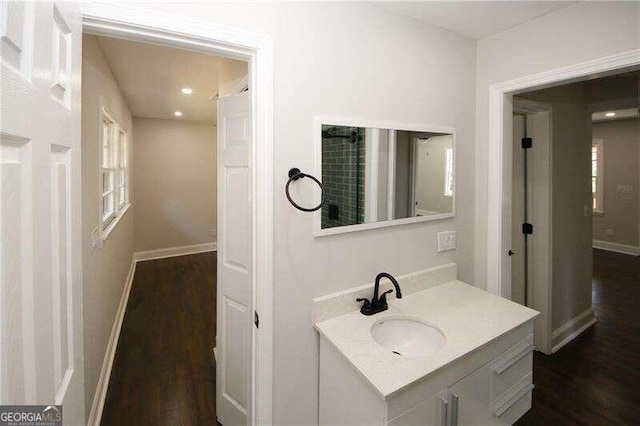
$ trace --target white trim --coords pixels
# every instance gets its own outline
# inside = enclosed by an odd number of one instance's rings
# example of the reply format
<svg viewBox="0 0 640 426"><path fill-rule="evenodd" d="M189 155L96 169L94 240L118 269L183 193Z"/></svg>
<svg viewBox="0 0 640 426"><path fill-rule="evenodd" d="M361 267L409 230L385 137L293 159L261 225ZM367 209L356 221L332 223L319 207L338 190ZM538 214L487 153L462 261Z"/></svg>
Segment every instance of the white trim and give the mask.
<svg viewBox="0 0 640 426"><path fill-rule="evenodd" d="M396 140L396 130L389 130L388 148L387 169L387 220L391 220L394 219L395 213L395 195L396 173L396 159L397 155Z"/></svg>
<svg viewBox="0 0 640 426"><path fill-rule="evenodd" d="M124 284L123 290L107 345L91 409L87 423L90 426L99 426L100 424L105 401L109 384L113 363L115 356L120 333L134 276L136 267L135 253L134 253L126 280Z"/></svg>
<svg viewBox="0 0 640 426"><path fill-rule="evenodd" d="M193 245L173 247L154 250L142 251L134 253L134 258L136 262L157 259L189 255L208 252L217 251L217 242L211 242L209 243L205 243Z"/></svg>
<svg viewBox="0 0 640 426"><path fill-rule="evenodd" d="M605 73L615 70L640 65L640 49L519 78L489 86L489 139L487 149L489 154L488 181L487 238L487 289L495 295L507 295L510 289L510 268L507 252L511 243L505 238L504 225L511 222L505 220L512 213L503 207L507 201L504 191L505 179L505 168L512 166L504 163L505 140L511 142L512 135L504 134L504 125L506 120L511 118L511 94L534 88L548 87L564 81L583 79L591 75Z"/></svg>
<svg viewBox="0 0 640 426"><path fill-rule="evenodd" d="M553 346L551 350L553 354L580 335L583 332L598 322L594 316L594 310L592 306L554 331L552 337Z"/></svg>
<svg viewBox="0 0 640 426"><path fill-rule="evenodd" d="M260 315L260 333L252 325L252 366L251 377L252 387L250 417L250 424L271 425L273 421L272 393L273 371L273 178L273 40L269 37L175 15L159 13L149 9L142 9L122 3L82 2L80 6L83 17L84 32L194 50L249 61L249 85L251 89L253 132L252 167L254 171L252 184L253 214L252 233L254 237L253 241L252 306Z"/></svg>
<svg viewBox="0 0 640 426"><path fill-rule="evenodd" d="M119 222L125 215L131 206L128 202L117 214L112 220L106 228L102 230L100 238L101 242L99 243L103 244L104 242L115 228ZM99 226L102 226L101 222ZM100 233L100 227L98 229Z"/></svg>
<svg viewBox="0 0 640 426"><path fill-rule="evenodd" d="M321 209L315 212L313 229L314 237L326 236L408 224L455 218L456 212L456 170L455 163L457 158L456 154L457 138L455 129L447 127L422 124L381 121L376 121L354 118L315 117L313 124L314 156L313 175L322 176L322 124L353 127L408 131L413 132L443 133L452 135L454 154L454 193L452 201L452 211L448 213L441 213L433 215L413 217L337 227L322 229L322 222ZM314 195L313 204L316 205L320 203L320 194L318 190ZM368 202L365 198L365 207ZM368 155L369 149L364 155Z"/></svg>
<svg viewBox="0 0 640 426"><path fill-rule="evenodd" d="M596 199L597 209L592 209L592 213L596 215L604 215L604 196L605 180L604 157L605 153L604 140L600 138L594 138L592 141L592 148L594 144L598 147L597 166L596 186L597 190L596 195ZM590 155L590 163L592 161Z"/></svg>
<svg viewBox="0 0 640 426"><path fill-rule="evenodd" d="M634 246L617 243L593 239L593 248L598 249L614 252L636 256L640 256L640 246Z"/></svg>
<svg viewBox="0 0 640 426"><path fill-rule="evenodd" d="M120 165L120 158L116 159L118 167L110 169L114 172L113 179L113 187L111 191L113 195L113 212L110 216L110 220L106 226L104 219L104 175L105 169L103 165L104 141L104 122L107 121L114 127L110 129L110 133L117 133L118 137L115 143L118 145L118 158L120 155L120 137L121 133L128 137L129 131L121 127L118 121L114 119L107 106L103 97L99 96L99 103L98 126L99 131L98 145L98 192L99 196L98 205L98 231L100 236L99 247L103 247L105 241L131 206L129 199L129 184L130 166L131 162L129 148L129 140L127 143L126 162L127 166L125 170L126 176L125 190L126 194L124 205L120 206L118 202L119 196L118 172L121 170ZM110 155L113 155L113 147L109 146Z"/></svg>

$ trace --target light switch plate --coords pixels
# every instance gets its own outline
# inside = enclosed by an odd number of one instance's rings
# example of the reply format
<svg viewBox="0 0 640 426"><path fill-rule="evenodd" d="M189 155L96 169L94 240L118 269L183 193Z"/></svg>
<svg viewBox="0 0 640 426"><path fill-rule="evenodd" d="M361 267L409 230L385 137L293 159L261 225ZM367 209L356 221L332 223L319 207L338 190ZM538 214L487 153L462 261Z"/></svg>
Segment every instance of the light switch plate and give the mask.
<svg viewBox="0 0 640 426"><path fill-rule="evenodd" d="M456 249L456 235L457 235L456 231L447 231L443 232L439 232L437 235L437 252L440 252L454 250Z"/></svg>

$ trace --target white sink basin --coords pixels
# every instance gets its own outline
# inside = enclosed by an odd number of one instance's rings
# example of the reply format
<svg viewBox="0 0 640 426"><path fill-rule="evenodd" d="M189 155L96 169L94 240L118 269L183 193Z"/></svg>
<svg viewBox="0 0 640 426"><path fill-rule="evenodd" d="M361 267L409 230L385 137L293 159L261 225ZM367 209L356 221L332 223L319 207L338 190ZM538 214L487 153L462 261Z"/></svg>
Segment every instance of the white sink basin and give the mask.
<svg viewBox="0 0 640 426"><path fill-rule="evenodd" d="M404 317L392 317L379 320L371 327L371 335L376 342L399 356L414 357L427 356L437 351L445 345L445 337L442 332L434 326L416 319Z"/></svg>

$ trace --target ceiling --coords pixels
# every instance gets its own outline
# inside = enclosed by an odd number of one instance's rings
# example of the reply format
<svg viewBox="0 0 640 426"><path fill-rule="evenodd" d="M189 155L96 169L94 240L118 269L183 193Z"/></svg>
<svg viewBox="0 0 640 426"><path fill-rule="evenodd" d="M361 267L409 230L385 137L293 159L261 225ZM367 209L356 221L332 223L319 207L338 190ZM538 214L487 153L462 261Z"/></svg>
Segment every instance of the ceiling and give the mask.
<svg viewBox="0 0 640 426"><path fill-rule="evenodd" d="M382 2L376 4L393 13L414 18L477 40L487 37L549 13L577 3L577 1L472 1L466 1Z"/></svg>
<svg viewBox="0 0 640 426"><path fill-rule="evenodd" d="M223 62L232 60L185 50L99 36L98 39L108 63L134 117L216 122L216 102L209 99L218 93L219 68ZM181 93L183 87L190 87L194 93L188 96ZM174 111L181 111L184 115L179 118L174 115Z"/></svg>
<svg viewBox="0 0 640 426"><path fill-rule="evenodd" d="M610 111L596 112L592 113L592 121L597 122L617 120L634 118L638 117L638 108L627 108L629 109L614 110ZM615 116L606 116L606 114L609 114L614 112Z"/></svg>

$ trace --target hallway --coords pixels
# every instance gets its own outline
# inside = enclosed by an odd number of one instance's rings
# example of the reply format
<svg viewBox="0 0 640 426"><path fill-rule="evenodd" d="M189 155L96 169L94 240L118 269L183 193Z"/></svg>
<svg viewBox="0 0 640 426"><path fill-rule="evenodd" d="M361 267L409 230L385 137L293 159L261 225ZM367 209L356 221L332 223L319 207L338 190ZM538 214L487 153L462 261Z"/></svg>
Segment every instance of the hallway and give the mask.
<svg viewBox="0 0 640 426"><path fill-rule="evenodd" d="M215 424L215 373L212 350L215 340L216 318L216 252L138 262L121 332L102 418L102 425L182 425Z"/></svg>
<svg viewBox="0 0 640 426"><path fill-rule="evenodd" d="M580 424L603 425L638 424L640 417L640 393L637 388L640 381L640 316L637 311L640 300L640 257L594 249L593 305L598 323L551 357L535 352L533 407L517 424L522 425L557 425Z"/></svg>

